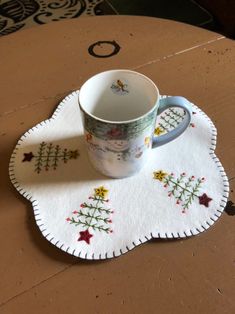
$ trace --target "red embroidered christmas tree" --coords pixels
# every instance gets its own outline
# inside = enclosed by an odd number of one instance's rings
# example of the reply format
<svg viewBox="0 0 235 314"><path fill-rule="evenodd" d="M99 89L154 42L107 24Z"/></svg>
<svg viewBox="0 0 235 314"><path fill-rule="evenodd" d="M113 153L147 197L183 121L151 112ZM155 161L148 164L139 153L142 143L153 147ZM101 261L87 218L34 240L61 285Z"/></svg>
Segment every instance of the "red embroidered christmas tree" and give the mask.
<svg viewBox="0 0 235 314"><path fill-rule="evenodd" d="M159 181L164 184L164 188L166 188L168 192L168 197L175 197L177 205L181 205L182 209L182 213L185 213L195 199L197 199L199 204L209 208L209 203L213 200L205 193L201 194L199 192L205 180L204 177L196 179L194 176L187 177L185 173L181 173L179 177L175 177L174 173L169 174L161 170L160 170L153 173L155 179Z"/></svg>
<svg viewBox="0 0 235 314"><path fill-rule="evenodd" d="M80 231L78 241L84 241L88 244L90 244L90 240L94 235L90 232L97 231L104 232L108 234L114 231L109 227L112 222L110 218L111 214L113 214L113 210L104 206L110 201L106 197L109 191L102 186L99 187L94 189L94 194L88 198L89 200L88 202L84 202L80 205L80 209L73 211L73 216L66 219L70 224L74 224L76 226L83 227L85 230Z"/></svg>

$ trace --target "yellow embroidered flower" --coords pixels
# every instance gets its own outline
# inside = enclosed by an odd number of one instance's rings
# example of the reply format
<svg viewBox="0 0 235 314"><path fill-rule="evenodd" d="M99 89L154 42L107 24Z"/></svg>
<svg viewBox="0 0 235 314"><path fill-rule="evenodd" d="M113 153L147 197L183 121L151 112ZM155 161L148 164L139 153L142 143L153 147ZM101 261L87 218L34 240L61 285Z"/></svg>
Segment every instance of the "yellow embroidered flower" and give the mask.
<svg viewBox="0 0 235 314"><path fill-rule="evenodd" d="M158 127L156 128L155 128L154 132L155 133L153 134L158 136L162 134L163 132L164 134L164 130L162 128Z"/></svg>
<svg viewBox="0 0 235 314"><path fill-rule="evenodd" d="M165 173L161 170L158 171L153 173L154 177L154 179L161 181L165 178L166 175L167 177L167 173Z"/></svg>
<svg viewBox="0 0 235 314"><path fill-rule="evenodd" d="M151 138L149 137L145 137L145 138L144 142L147 147L149 147Z"/></svg>
<svg viewBox="0 0 235 314"><path fill-rule="evenodd" d="M78 151L76 150L72 151L69 151L69 158L72 159L77 159L77 158L79 155Z"/></svg>
<svg viewBox="0 0 235 314"><path fill-rule="evenodd" d="M105 186L101 186L99 187L94 189L95 191L95 196L100 196L98 197L105 198L107 196L108 192L108 190L103 187Z"/></svg>

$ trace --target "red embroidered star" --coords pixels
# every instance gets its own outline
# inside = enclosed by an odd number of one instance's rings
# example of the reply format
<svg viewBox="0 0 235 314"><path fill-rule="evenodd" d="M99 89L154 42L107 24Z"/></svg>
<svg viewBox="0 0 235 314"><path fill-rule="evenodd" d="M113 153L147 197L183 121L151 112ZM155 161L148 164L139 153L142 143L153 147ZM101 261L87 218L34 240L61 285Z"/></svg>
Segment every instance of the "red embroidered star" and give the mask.
<svg viewBox="0 0 235 314"><path fill-rule="evenodd" d="M88 244L90 244L90 238L94 236L88 232L90 231L88 229L84 231L80 231L79 234L80 232L80 238L79 236L78 241L84 241Z"/></svg>
<svg viewBox="0 0 235 314"><path fill-rule="evenodd" d="M34 156L32 152L28 153L24 153L24 160L23 158L22 162L28 161L31 161Z"/></svg>
<svg viewBox="0 0 235 314"><path fill-rule="evenodd" d="M209 207L209 203L212 199L210 197L209 198L205 192L204 195L203 193L200 197L199 195L199 204L206 206L204 207Z"/></svg>

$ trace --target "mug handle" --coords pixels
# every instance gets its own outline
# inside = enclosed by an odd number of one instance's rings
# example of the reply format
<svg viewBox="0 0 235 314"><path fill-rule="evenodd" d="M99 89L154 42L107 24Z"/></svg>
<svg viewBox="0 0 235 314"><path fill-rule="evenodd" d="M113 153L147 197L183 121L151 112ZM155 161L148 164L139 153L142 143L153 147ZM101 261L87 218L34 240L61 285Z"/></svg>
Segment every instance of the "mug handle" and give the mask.
<svg viewBox="0 0 235 314"><path fill-rule="evenodd" d="M179 96L173 96L171 97L167 97L160 99L159 107L158 110L158 114L160 114L167 109L174 107L182 108L185 112L186 113L184 118L182 122L174 129L166 134L157 137L153 137L152 145L152 149L163 145L173 140L182 134L190 124L192 115L192 107L190 103L186 98Z"/></svg>

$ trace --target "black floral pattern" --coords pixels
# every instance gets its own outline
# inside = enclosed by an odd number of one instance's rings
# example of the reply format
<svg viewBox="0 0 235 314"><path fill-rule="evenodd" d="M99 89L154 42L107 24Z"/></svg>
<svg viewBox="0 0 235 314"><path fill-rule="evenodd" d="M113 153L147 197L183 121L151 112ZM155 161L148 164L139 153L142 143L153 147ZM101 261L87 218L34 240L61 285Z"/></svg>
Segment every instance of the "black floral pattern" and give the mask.
<svg viewBox="0 0 235 314"><path fill-rule="evenodd" d="M40 7L38 3L34 0L11 0L6 2L5 2L0 5L0 15L11 19L16 23L20 22L24 20L28 17L37 12Z"/></svg>
<svg viewBox="0 0 235 314"><path fill-rule="evenodd" d="M20 29L39 24L44 24L48 23L52 21L58 21L63 19L76 18L83 14L95 15L95 7L100 4L103 0L50 0L52 1L44 0L4 0L0 2L0 36L6 35L14 32Z"/></svg>

